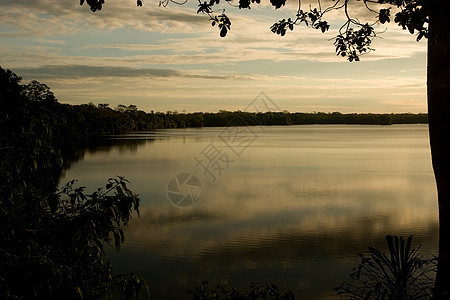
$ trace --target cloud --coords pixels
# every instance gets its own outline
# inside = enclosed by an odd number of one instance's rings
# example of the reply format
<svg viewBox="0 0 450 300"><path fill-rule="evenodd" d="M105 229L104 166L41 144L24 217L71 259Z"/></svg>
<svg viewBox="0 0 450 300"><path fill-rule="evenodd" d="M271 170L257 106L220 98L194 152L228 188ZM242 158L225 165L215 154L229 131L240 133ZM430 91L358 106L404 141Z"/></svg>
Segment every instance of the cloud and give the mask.
<svg viewBox="0 0 450 300"><path fill-rule="evenodd" d="M0 60L3 68L10 68L26 80L35 79L49 84L61 100L76 103L84 103L102 98L102 102L123 103L127 101L149 107L157 105L161 110L174 109L187 106L214 111L222 109L224 101L233 108L240 108L240 102L252 98L261 91L267 91L290 103L289 110L299 105L309 112L318 106L311 101L324 100L320 105L338 111L342 99L389 98L389 95L408 95L408 99L422 103L425 95L426 42L416 43L411 35L392 24L378 26L379 37L372 43L376 51L362 57L363 62L351 64L335 54L333 42L343 18L342 11L331 12L328 19L332 24L331 30L326 33L299 26L282 38L270 32L270 25L280 19L295 16L298 2L289 0L281 10L274 10L268 0L247 10L234 9L225 2L221 2L232 20L231 30L226 38L220 38L217 27L212 27L207 16L195 14L197 2L192 0L183 6L156 7L157 3L146 2L142 8L136 8L134 0L120 1L107 0L103 10L93 14L86 5L80 8L78 0L61 1L45 0L0 1ZM351 111L368 111L358 103L353 105ZM367 11L351 8L353 16L362 15ZM303 9L308 9L308 2L302 2ZM423 105L412 111L423 111Z"/></svg>
<svg viewBox="0 0 450 300"><path fill-rule="evenodd" d="M280 37L270 32L269 27L279 17L295 12L289 8L281 12L261 6L255 13L245 10L234 10L229 14L232 18L232 29L225 39L219 38L217 29L210 26L207 16L196 14L193 5L181 6L157 7L147 4L142 8L137 8L132 1L107 2L104 9L97 13L91 13L86 5L80 8L77 1L66 3L47 0L23 0L10 3L0 3L0 24L10 29L0 32L0 36L12 38L19 36L41 36L40 41L48 40L41 37L55 35L76 38L83 42L85 34L97 36L95 42L81 47L81 49L96 51L95 57L82 57L88 59L90 64L99 65L98 58L103 49L111 49L128 51L121 58L102 56L112 62L119 65L154 64L193 64L204 63L208 64L235 63L263 59L274 61L290 61L303 59L317 61L343 61L334 54L333 38L338 34L336 25L326 34L299 26L284 37ZM425 51L424 43L417 45L411 36L403 33L394 25L387 25L379 28L380 32L389 26L389 31L380 35L380 39L375 40L373 46L378 50L366 56L363 60L377 60L391 58L411 57L415 53ZM118 38L118 43L104 43L102 36L120 29L141 36L142 44L131 43ZM38 61L42 65L55 63L55 55L50 54L48 58L41 59L44 54L41 50L39 59L27 49L21 49L21 59L29 59L34 67ZM75 64L79 57L65 57L61 54L56 63ZM23 64L14 52L9 55L4 55L6 60L11 60ZM154 41L148 31L167 35ZM68 43L59 37L59 46ZM50 49L47 53L56 51ZM55 41L52 46L57 46Z"/></svg>
<svg viewBox="0 0 450 300"><path fill-rule="evenodd" d="M34 41L39 44L50 45L58 46L62 46L66 45L67 42L63 40L59 40L43 38L35 38Z"/></svg>
<svg viewBox="0 0 450 300"><path fill-rule="evenodd" d="M106 32L128 27L145 32L153 31L164 32L197 32L208 23L208 18L201 15L197 15L193 9L187 6L179 7L175 6L168 9L148 5L144 8L138 8L131 2L125 1L107 2L103 10L95 13L90 12L87 5L80 7L78 1L23 0L17 1L0 2L0 24L10 30L0 32L0 36L8 37L19 36L45 36L97 31Z"/></svg>
<svg viewBox="0 0 450 300"><path fill-rule="evenodd" d="M86 79L90 78L105 77L136 78L183 78L206 79L225 80L240 79L255 79L251 76L241 75L215 75L200 71L193 72L181 71L170 69L137 69L126 67L102 66L70 65L50 65L37 68L17 68L13 70L25 78L33 78L37 77L42 80L49 79L76 79L81 78Z"/></svg>

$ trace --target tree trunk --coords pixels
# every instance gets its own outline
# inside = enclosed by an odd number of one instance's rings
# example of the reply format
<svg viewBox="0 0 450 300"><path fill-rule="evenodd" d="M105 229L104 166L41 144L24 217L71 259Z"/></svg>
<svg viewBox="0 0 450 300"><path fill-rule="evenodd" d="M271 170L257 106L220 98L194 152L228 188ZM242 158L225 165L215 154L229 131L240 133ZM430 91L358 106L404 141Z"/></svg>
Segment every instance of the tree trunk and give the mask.
<svg viewBox="0 0 450 300"><path fill-rule="evenodd" d="M430 15L428 46L428 65L427 76L429 131L432 160L438 195L439 217L439 246L438 267L435 288L435 299L450 299L450 262L449 258L450 252L450 143L450 31L448 25L448 14L450 10L450 0L430 0Z"/></svg>

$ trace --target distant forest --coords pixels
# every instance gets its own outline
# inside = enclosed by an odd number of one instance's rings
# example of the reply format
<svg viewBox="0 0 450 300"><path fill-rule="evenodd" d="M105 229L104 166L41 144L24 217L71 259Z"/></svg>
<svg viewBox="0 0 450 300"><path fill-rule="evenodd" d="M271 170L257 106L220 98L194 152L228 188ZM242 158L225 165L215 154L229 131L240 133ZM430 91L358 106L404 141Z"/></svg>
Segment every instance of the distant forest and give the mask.
<svg viewBox="0 0 450 300"><path fill-rule="evenodd" d="M320 112L309 113L271 112L258 113L254 112L232 111L221 110L215 113L204 112L180 113L175 111L159 112L145 112L139 109L134 105L119 105L115 108L110 108L108 104L97 104L89 103L75 106L64 104L67 110L78 116L78 120L82 119L86 130L92 134L115 134L132 131L144 131L156 129L171 128L206 127L235 126L270 125L292 125L315 124L356 124L379 125L404 124L426 124L428 120L427 114L423 113L392 113L388 114L354 113L345 114L337 112L330 113Z"/></svg>
<svg viewBox="0 0 450 300"><path fill-rule="evenodd" d="M15 131L19 135L23 132L34 132L36 127L40 127L53 134L56 143L65 144L76 144L85 142L93 137L112 134L118 134L134 131L143 131L170 128L209 127L238 126L267 125L339 124L357 124L380 125L403 124L428 124L427 114L423 113L415 114L411 113L389 114L354 113L346 114L337 112L327 113L323 112L305 113L282 111L261 112L233 111L221 110L215 113L207 112L181 113L176 111L158 112L145 112L138 109L136 105L126 105L120 104L112 109L108 103L101 103L97 105L92 103L77 105L63 104L58 101L48 86L37 81L32 81L25 85L20 85L21 78L9 70L0 69L2 83L0 87L0 99L3 116L0 120L0 127L11 135Z"/></svg>

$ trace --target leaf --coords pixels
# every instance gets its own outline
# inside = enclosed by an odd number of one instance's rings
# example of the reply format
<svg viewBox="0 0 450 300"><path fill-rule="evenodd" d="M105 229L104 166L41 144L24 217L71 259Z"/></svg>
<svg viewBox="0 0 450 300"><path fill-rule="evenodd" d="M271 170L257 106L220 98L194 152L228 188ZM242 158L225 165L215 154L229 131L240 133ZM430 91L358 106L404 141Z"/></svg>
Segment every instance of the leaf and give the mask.
<svg viewBox="0 0 450 300"><path fill-rule="evenodd" d="M71 194L69 195L70 199L70 204L73 206L75 203L76 198L76 194Z"/></svg>
<svg viewBox="0 0 450 300"><path fill-rule="evenodd" d="M383 24L387 22L389 23L390 21L390 9L381 9L378 17L381 24Z"/></svg>
<svg viewBox="0 0 450 300"><path fill-rule="evenodd" d="M96 248L98 252L97 251L97 256L100 256L103 251L103 246L101 242L102 241L100 241L96 238L92 241L94 241L95 248Z"/></svg>
<svg viewBox="0 0 450 300"><path fill-rule="evenodd" d="M117 230L119 231L120 239L122 243L125 241L125 236L124 231L120 228Z"/></svg>
<svg viewBox="0 0 450 300"><path fill-rule="evenodd" d="M115 207L111 207L109 208L111 213L113 217L113 219L116 219L117 217L116 211Z"/></svg>
<svg viewBox="0 0 450 300"><path fill-rule="evenodd" d="M220 37L225 37L227 35L227 31L228 31L226 27L224 25L220 31Z"/></svg>
<svg viewBox="0 0 450 300"><path fill-rule="evenodd" d="M61 168L63 166L63 162L64 162L62 157L58 157L58 164Z"/></svg>
<svg viewBox="0 0 450 300"><path fill-rule="evenodd" d="M416 41L419 42L425 35L426 34L422 31L421 30L417 36Z"/></svg>
<svg viewBox="0 0 450 300"><path fill-rule="evenodd" d="M201 12L207 14L212 12L211 5L205 1L206 2L201 3L199 0L199 5L198 5L199 7L197 11L197 14Z"/></svg>
<svg viewBox="0 0 450 300"><path fill-rule="evenodd" d="M239 0L239 6L240 10L242 8L250 8L250 0Z"/></svg>
<svg viewBox="0 0 450 300"><path fill-rule="evenodd" d="M80 297L82 300L83 298L83 294L80 287L78 286L76 287L77 293Z"/></svg>
<svg viewBox="0 0 450 300"><path fill-rule="evenodd" d="M287 0L272 0L270 1L273 6L277 9L281 8L281 6L284 6L286 1Z"/></svg>

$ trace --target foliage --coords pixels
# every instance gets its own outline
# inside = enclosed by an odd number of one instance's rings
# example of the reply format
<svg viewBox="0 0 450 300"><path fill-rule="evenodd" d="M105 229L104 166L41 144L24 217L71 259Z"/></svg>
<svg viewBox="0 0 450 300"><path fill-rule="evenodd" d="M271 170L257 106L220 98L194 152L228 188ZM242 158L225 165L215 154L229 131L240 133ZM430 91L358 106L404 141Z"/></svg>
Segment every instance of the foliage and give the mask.
<svg viewBox="0 0 450 300"><path fill-rule="evenodd" d="M372 26L366 24L361 26L359 30L354 30L353 28L349 28L342 33L337 36L335 41L336 51L337 55L339 55L343 57L347 57L350 62L355 61L359 61L359 55L365 53L369 52L373 49L370 47L372 40L375 36L374 30Z"/></svg>
<svg viewBox="0 0 450 300"><path fill-rule="evenodd" d="M64 241L64 244L71 242L81 249L92 246L96 248L98 256L102 254L104 243L111 244L114 240L114 246L118 252L125 239L123 228L130 221L133 210L139 214L139 199L127 186L128 181L123 177L118 176L118 178L109 178L104 192L102 188L87 196L84 192L85 187L73 187L75 180L70 181L58 192L51 195L48 199L48 207L51 214L49 222L60 231L61 228L65 232L76 231L70 235L70 241ZM115 195L110 195L113 191Z"/></svg>
<svg viewBox="0 0 450 300"><path fill-rule="evenodd" d="M376 20L371 23L362 23L356 18L350 16L349 9L350 0L337 0L330 6L323 9L320 0L318 2L318 7L305 10L301 9L301 0L299 0L297 12L294 18L283 19L273 24L270 29L273 33L284 36L289 28L291 32L296 25L304 24L308 28L319 29L323 34L330 29L330 24L323 17L332 11L343 10L347 20L340 27L334 43L336 47L337 55L345 57L350 61L359 61L359 56L372 51L371 44L376 37L375 25L389 23L391 19L391 10L394 5L398 10L393 21L412 34L417 33L417 41L428 37L428 28L430 8L429 0L365 0L361 1L365 8L374 14ZM220 0L211 0L203 2L199 1L197 13L202 13L208 15L213 27L217 24L220 30L220 36L225 37L231 28L231 22L224 9L214 10L215 6L220 4ZM225 2L240 9L250 9L252 4L260 4L260 0L236 0L238 4L233 4L233 0L225 0ZM86 0L92 12L101 10L104 0ZM286 5L286 0L270 0L271 5L277 10ZM188 0L181 2L173 0L162 0L159 5L167 6L169 2L181 5L185 4ZM137 0L137 6L142 6L142 0ZM80 0L80 4L84 5L84 0Z"/></svg>
<svg viewBox="0 0 450 300"><path fill-rule="evenodd" d="M51 104L56 102L57 101L53 93L50 89L46 84L42 84L35 80L33 80L28 84L24 87L24 91L23 93L26 98L31 101L36 101L41 102L47 104Z"/></svg>
<svg viewBox="0 0 450 300"><path fill-rule="evenodd" d="M330 113L319 112L309 113L269 112L261 113L237 111L220 111L216 113L199 112L189 113L165 112L147 113L136 108L134 111L128 109L124 109L125 105L120 106L115 110L108 108L100 108L93 106L83 105L70 108L75 112L79 113L79 119L83 120L85 130L95 135L116 134L132 131L142 131L167 128L206 127L227 126L235 120L239 120L238 125L290 125L313 124L375 124L379 125L402 124L425 124L428 122L427 115L422 113L416 114L407 113L395 114L372 114L368 113L358 114L354 113L344 114L336 112Z"/></svg>
<svg viewBox="0 0 450 300"><path fill-rule="evenodd" d="M110 134L118 134L133 131L144 131L167 128L208 127L225 126L232 124L234 120L240 120L241 125L289 125L312 124L375 124L379 125L402 124L424 124L428 122L427 114L420 113L416 114L407 113L391 114L372 114L368 113L360 114L353 113L345 114L336 112L330 113L319 112L309 113L267 112L263 113L236 111L220 111L216 113L198 112L190 113L166 112L155 112L147 113L138 109L133 105L128 106L120 105L114 109L109 108L109 104L99 104L98 108L94 105L64 106L68 113L76 116L75 120L71 120L73 128L80 128L74 132L85 131L85 137L92 136L100 136Z"/></svg>
<svg viewBox="0 0 450 300"><path fill-rule="evenodd" d="M346 299L430 299L433 285L433 275L436 271L436 258L426 259L419 254L420 245L418 248L411 248L412 236L409 236L406 242L400 237L388 235L386 239L390 255L386 255L374 247L370 247L365 255L360 254L361 259L361 263L353 269L353 273L350 276L350 282L344 283L339 287L335 289L338 293Z"/></svg>
<svg viewBox="0 0 450 300"><path fill-rule="evenodd" d="M74 188L72 180L57 193L48 195L46 204L42 199L25 199L29 202L42 200L32 211L25 205L3 206L1 261L0 283L2 295L6 298L30 298L35 297L49 299L74 298L94 299L112 292L114 287L122 289L129 298L145 287L145 283L132 274L114 276L112 267L105 253L104 244L111 244L117 251L125 240L124 228L130 219L133 210L138 212L139 198L128 189L126 178L110 178L105 191L99 189L91 195L85 195L83 187ZM125 290L129 286L135 287L132 292ZM123 287L125 278L128 284Z"/></svg>
<svg viewBox="0 0 450 300"><path fill-rule="evenodd" d="M402 114L355 114L357 113L343 114L338 112L328 113L321 112L307 113L271 112L260 113L236 111L222 111L217 113L203 113L203 126L228 126L229 124L254 125L292 125L315 124L365 124L380 125L403 124L415 124L419 123L423 124L427 123L427 114L412 114L408 113Z"/></svg>
<svg viewBox="0 0 450 300"><path fill-rule="evenodd" d="M288 290L282 290L273 284L264 284L257 282L251 284L249 293L242 292L226 284L220 282L213 287L209 286L208 281L203 281L201 286L194 288L191 292L193 295L193 300L253 300L260 299L293 300L295 298L292 292Z"/></svg>
<svg viewBox="0 0 450 300"><path fill-rule="evenodd" d="M127 186L128 181L124 177L110 178L105 187L91 194L86 194L83 187L75 187L73 180L59 191L55 190L63 167L70 163L70 154L89 133L81 131L82 125L69 107L58 104L48 86L34 81L27 85L20 85L21 78L10 71L0 70L0 127L0 299L95 299L114 293L121 293L127 299L146 289L146 284L134 274L114 275L112 267L106 256L104 245L109 244L118 250L124 241L124 230L134 212L138 212L139 199Z"/></svg>

